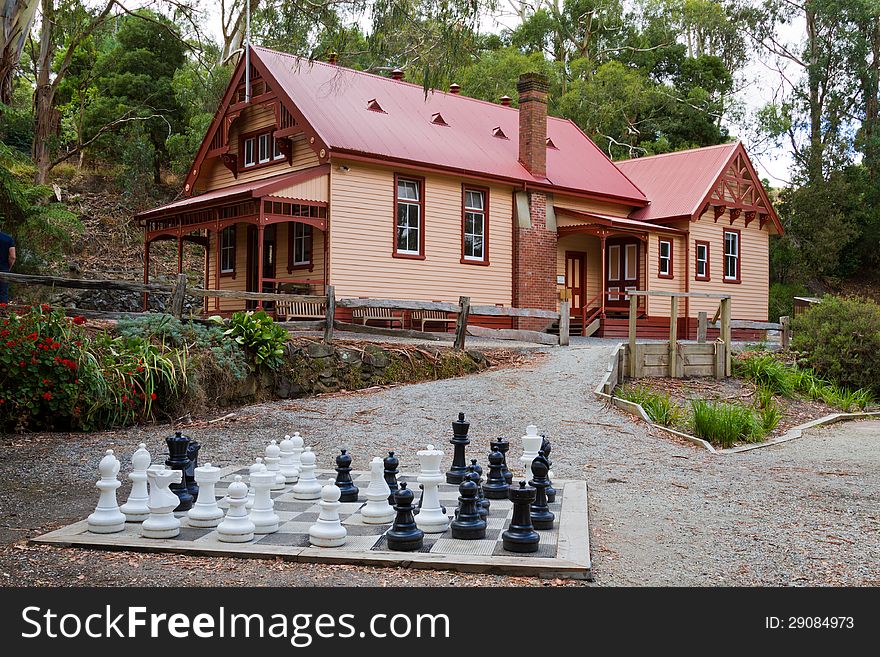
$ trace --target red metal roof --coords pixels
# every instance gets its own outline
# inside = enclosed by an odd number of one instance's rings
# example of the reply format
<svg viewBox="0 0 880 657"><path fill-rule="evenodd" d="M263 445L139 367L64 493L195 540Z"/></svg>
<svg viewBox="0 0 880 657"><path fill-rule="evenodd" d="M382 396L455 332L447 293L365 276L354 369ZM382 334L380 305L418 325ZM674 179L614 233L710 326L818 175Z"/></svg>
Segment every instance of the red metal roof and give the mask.
<svg viewBox="0 0 880 657"><path fill-rule="evenodd" d="M253 52L286 94L332 152L356 154L436 166L465 173L483 175L527 183L549 184L564 189L623 200L639 206L647 202L644 195L572 121L552 117L548 118L548 134L557 148L547 150L547 179L533 177L518 161L519 114L517 109L432 89L426 96L422 86L306 59L254 46ZM493 130L500 127L507 139L493 136ZM446 126L431 119L439 113Z"/></svg>
<svg viewBox="0 0 880 657"><path fill-rule="evenodd" d="M617 167L633 181L650 198L650 204L631 213L631 218L643 221L650 221L673 217L688 217L697 212L714 184L725 169L740 142L719 145L616 162Z"/></svg>
<svg viewBox="0 0 880 657"><path fill-rule="evenodd" d="M560 229L572 228L583 225L591 225L597 223L608 226L637 230L659 231L668 233L683 234L681 230L638 220L599 213L573 210L568 208L554 206L554 211L559 215L565 215L584 220L584 224L579 224L568 226L559 226Z"/></svg>

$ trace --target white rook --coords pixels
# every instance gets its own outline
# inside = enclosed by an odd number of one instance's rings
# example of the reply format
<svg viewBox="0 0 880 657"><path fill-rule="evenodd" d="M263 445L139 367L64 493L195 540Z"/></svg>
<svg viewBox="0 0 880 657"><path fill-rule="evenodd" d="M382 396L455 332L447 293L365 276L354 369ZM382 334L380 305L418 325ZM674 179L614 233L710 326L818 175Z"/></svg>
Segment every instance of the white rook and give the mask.
<svg viewBox="0 0 880 657"><path fill-rule="evenodd" d="M215 485L220 481L220 469L208 463L202 466L195 468L194 473L195 480L199 487L199 494L196 502L188 512L189 525L194 527L209 528L217 527L223 517L223 511L218 507L215 491Z"/></svg>
<svg viewBox="0 0 880 657"><path fill-rule="evenodd" d="M112 449L108 449L99 463L98 467L100 478L95 484L100 492L98 502L94 512L88 518L87 522L88 532L105 534L123 531L127 517L120 510L115 492L121 485L117 477L120 467L119 460L115 457Z"/></svg>
<svg viewBox="0 0 880 657"><path fill-rule="evenodd" d="M449 526L449 518L443 511L439 499L439 485L445 482L445 476L440 470L440 464L445 452L435 449L433 445L428 445L427 449L416 452L420 460L421 470L417 480L424 487L421 507L416 518L416 526L426 533L441 533L447 530Z"/></svg>
<svg viewBox="0 0 880 657"><path fill-rule="evenodd" d="M264 469L251 474L251 486L255 494L252 508L248 517L253 524L255 534L268 534L278 531L280 520L274 509L274 503L271 497L271 489L275 480L276 474Z"/></svg>

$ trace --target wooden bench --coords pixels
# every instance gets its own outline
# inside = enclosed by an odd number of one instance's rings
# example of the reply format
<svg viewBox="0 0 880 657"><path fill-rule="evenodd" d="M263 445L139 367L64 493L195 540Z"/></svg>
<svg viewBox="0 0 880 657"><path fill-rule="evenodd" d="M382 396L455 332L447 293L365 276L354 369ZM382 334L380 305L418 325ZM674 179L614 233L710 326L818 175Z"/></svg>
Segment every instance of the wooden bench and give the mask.
<svg viewBox="0 0 880 657"><path fill-rule="evenodd" d="M393 328L394 322L400 323L400 328L403 328L403 314L393 314L391 309L387 308L373 307L363 307L352 309L353 321L361 320L362 324L367 325L367 321L380 321L389 322Z"/></svg>
<svg viewBox="0 0 880 657"><path fill-rule="evenodd" d="M411 316L413 322L421 322L421 331L425 333L425 325L432 322L437 323L444 323L444 330L448 324L455 324L457 320L454 318L449 318L447 313L443 311L429 310L417 310L412 312Z"/></svg>
<svg viewBox="0 0 880 657"><path fill-rule="evenodd" d="M295 319L326 319L326 302L301 302L277 301L275 310L277 321L291 321Z"/></svg>

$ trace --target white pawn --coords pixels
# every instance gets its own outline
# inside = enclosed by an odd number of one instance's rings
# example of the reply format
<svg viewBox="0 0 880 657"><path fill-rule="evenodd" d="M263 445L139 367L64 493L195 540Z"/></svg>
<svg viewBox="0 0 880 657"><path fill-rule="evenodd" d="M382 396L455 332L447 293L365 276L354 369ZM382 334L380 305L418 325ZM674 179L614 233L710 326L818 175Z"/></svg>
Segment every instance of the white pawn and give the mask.
<svg viewBox="0 0 880 657"><path fill-rule="evenodd" d="M266 467L261 457L257 457L254 464L249 467L248 483L252 482L253 475L258 472L265 471ZM248 492L246 505L246 509L251 509L253 505L255 493L253 486L250 486ZM227 501L228 503L228 496Z"/></svg>
<svg viewBox="0 0 880 657"><path fill-rule="evenodd" d="M215 486L220 480L220 469L208 463L203 466L196 467L194 471L195 480L199 487L199 494L196 502L188 512L189 525L194 527L211 528L216 527L222 519L224 514L217 504L215 492Z"/></svg>
<svg viewBox="0 0 880 657"><path fill-rule="evenodd" d="M292 490L294 498L298 500L315 500L321 498L321 486L315 477L316 458L310 447L306 448L302 455L301 460L302 463L298 482L294 485Z"/></svg>
<svg viewBox="0 0 880 657"><path fill-rule="evenodd" d="M339 501L342 492L331 479L320 491L321 499L320 505L321 509L316 523L309 528L309 539L311 545L321 547L338 547L346 543L347 530L341 523L338 510L341 505Z"/></svg>
<svg viewBox="0 0 880 657"><path fill-rule="evenodd" d="M301 461L301 456L304 450L304 441L299 432L295 432L290 438L292 445L293 456L292 461L293 466L297 469L298 473L301 469L302 464Z"/></svg>
<svg viewBox="0 0 880 657"><path fill-rule="evenodd" d="M123 531L127 517L120 511L116 496L116 491L121 485L117 477L120 468L120 464L112 449L108 449L99 464L98 468L101 479L95 484L100 492L99 499L95 510L88 518L88 532L105 534Z"/></svg>
<svg viewBox="0 0 880 657"><path fill-rule="evenodd" d="M439 485L445 482L445 476L440 470L440 463L445 452L435 449L433 445L428 445L426 450L421 450L417 452L421 467L418 482L423 485L422 505L416 518L416 526L426 533L441 533L449 529L450 519L443 511L439 498Z"/></svg>
<svg viewBox="0 0 880 657"><path fill-rule="evenodd" d="M531 469L531 465L534 459L538 457L538 453L544 438L537 433L537 427L529 424L526 428L526 435L522 436L523 450L523 454L519 459L524 471L526 478L532 477Z"/></svg>
<svg viewBox="0 0 880 657"><path fill-rule="evenodd" d="M126 522L142 522L148 518L150 513L148 502L149 498L147 479L147 470L151 464L151 457L144 443L140 443L138 448L132 456L132 463L133 471L127 476L132 483L131 491L126 503L121 506L120 510L126 517Z"/></svg>
<svg viewBox="0 0 880 657"><path fill-rule="evenodd" d="M390 489L384 478L384 466L382 458L374 457L370 463L371 475L370 482L365 494L368 501L362 508L360 512L364 523L369 524L387 524L393 521L395 514L395 510L389 503Z"/></svg>
<svg viewBox="0 0 880 657"><path fill-rule="evenodd" d="M297 481L299 474L299 469L295 460L295 446L289 435L285 435L285 439L280 442L280 451L281 453L279 465L279 471L285 478L286 483L291 484Z"/></svg>
<svg viewBox="0 0 880 657"><path fill-rule="evenodd" d="M227 495L229 503L229 509L224 519L217 527L218 541L240 543L252 541L254 537L255 525L250 520L245 506L247 498L247 487L242 481L241 475L236 475L233 482L229 485Z"/></svg>
<svg viewBox="0 0 880 657"><path fill-rule="evenodd" d="M279 517L274 511L274 505L270 491L275 480L275 474L265 469L251 475L251 486L255 493L254 501L248 518L253 524L255 534L268 534L278 531L280 521Z"/></svg>
<svg viewBox="0 0 880 657"><path fill-rule="evenodd" d="M286 480L284 476L279 470L280 454L281 452L276 440L273 439L270 444L266 447L264 460L266 464L267 470L271 472L275 475L276 479L271 490L280 490L284 488L286 484Z"/></svg>
<svg viewBox="0 0 880 657"><path fill-rule="evenodd" d="M169 489L170 483L181 483L183 471L166 469L163 465L153 465L147 470L147 474L150 487L150 494L149 498L150 516L141 524L141 536L146 538L163 539L172 538L180 534L180 520L174 516L173 510L179 505L180 501L176 494Z"/></svg>

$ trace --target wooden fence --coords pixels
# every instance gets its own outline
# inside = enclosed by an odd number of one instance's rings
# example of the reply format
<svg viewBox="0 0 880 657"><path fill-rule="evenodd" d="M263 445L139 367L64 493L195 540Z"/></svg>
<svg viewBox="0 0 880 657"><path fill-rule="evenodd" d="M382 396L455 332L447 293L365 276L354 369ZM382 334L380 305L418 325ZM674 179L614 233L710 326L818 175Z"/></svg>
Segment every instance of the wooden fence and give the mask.
<svg viewBox="0 0 880 657"><path fill-rule="evenodd" d="M327 286L326 295L304 295L217 290L189 286L186 274L179 274L175 286L115 280L90 280L6 273L0 272L0 279L20 285L35 285L55 288L113 290L136 293L170 295L170 314L179 318L184 317L184 302L187 295L202 298L222 298L257 301L324 304L326 314L324 320L279 322L280 326L293 331L323 331L323 340L328 343L332 342L335 331L361 333L436 341L452 341L455 349L464 350L466 335L501 340L515 340L548 345L569 345L569 302L562 302L560 312L540 309L504 307L489 305L471 305L469 297L461 296L457 302L445 302L364 298L336 298L334 285ZM453 334L380 327L341 321L336 318L337 308L374 308L417 311L434 311L456 314L456 328ZM516 329L493 329L468 324L471 316L486 316L520 318L538 318L559 321L559 336L537 331ZM146 313L95 311L72 308L64 308L68 312L91 318L115 319L140 316Z"/></svg>

